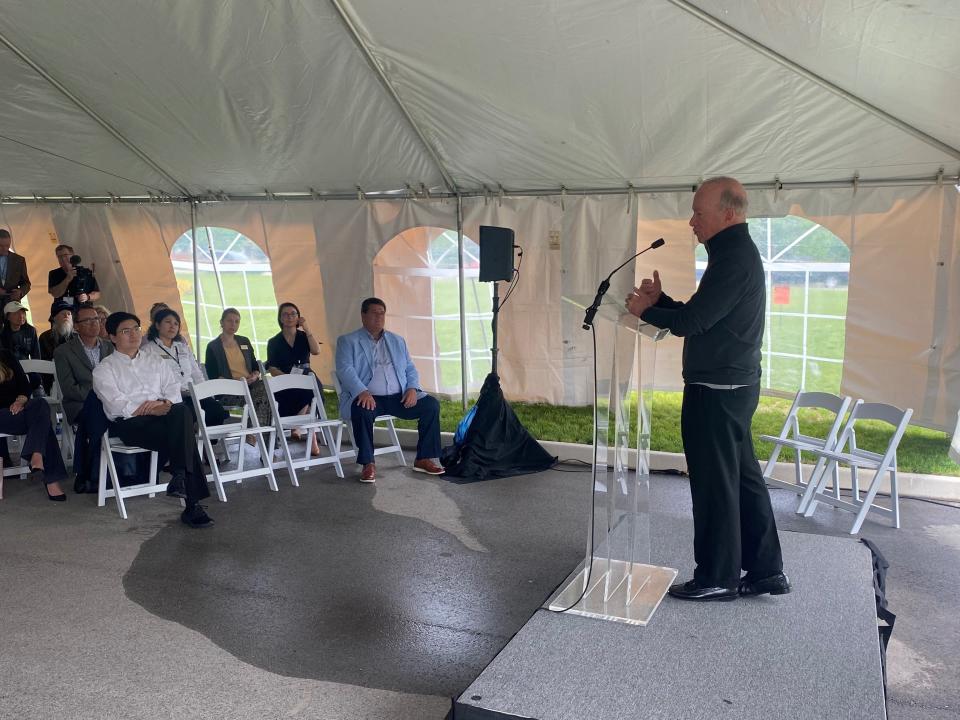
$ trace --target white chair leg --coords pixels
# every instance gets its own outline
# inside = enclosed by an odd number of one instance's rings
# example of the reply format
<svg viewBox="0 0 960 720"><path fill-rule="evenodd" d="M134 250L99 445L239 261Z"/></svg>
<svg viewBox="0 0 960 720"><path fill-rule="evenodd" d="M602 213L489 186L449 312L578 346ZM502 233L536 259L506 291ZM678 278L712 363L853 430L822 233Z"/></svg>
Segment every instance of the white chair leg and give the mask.
<svg viewBox="0 0 960 720"><path fill-rule="evenodd" d="M885 468L880 468L875 475L867 492L864 497L862 505L857 515L854 523L850 531L851 536L858 533L871 507L880 485L882 477L885 472Z"/></svg>
<svg viewBox="0 0 960 720"><path fill-rule="evenodd" d="M895 528L900 529L899 498L897 469L894 467L890 469L891 507L893 518L893 524Z"/></svg>
<svg viewBox="0 0 960 720"><path fill-rule="evenodd" d="M102 442L101 444L98 484L98 507L104 507L106 500L106 487L107 467L106 452L103 447Z"/></svg>
<svg viewBox="0 0 960 720"><path fill-rule="evenodd" d="M402 466L406 466L406 462L395 427L393 419L387 420L387 427L391 442L392 445L397 446L396 454Z"/></svg>
<svg viewBox="0 0 960 720"><path fill-rule="evenodd" d="M257 443L264 466L267 471L268 486L273 491L277 492L278 488L272 464L272 450L268 455L268 448L263 433L257 433L256 436Z"/></svg>
<svg viewBox="0 0 960 720"><path fill-rule="evenodd" d="M111 480L113 487L114 495L121 517L125 520L128 518L123 495L119 482L118 474L116 470L113 453L107 450L107 463Z"/></svg>
<svg viewBox="0 0 960 720"><path fill-rule="evenodd" d="M333 463L338 477L343 479L344 473L340 457L340 449L343 425L341 423L336 430L335 436L330 427L323 427L323 436L333 459Z"/></svg>
<svg viewBox="0 0 960 720"><path fill-rule="evenodd" d="M285 432L278 432L279 440L284 457L284 463L291 481L291 484L295 487L299 487L299 482L288 442L287 441Z"/></svg>

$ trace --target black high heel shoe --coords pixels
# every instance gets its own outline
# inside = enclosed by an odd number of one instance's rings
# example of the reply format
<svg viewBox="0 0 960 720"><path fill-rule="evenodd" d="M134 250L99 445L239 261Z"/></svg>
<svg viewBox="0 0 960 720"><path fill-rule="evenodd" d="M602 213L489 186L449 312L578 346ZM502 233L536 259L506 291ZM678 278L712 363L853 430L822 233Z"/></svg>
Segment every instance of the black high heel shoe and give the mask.
<svg viewBox="0 0 960 720"><path fill-rule="evenodd" d="M47 494L48 500L56 502L66 502L67 497L65 492L59 495L54 495L50 494L48 485L47 484L45 478L44 470L40 468L31 468L31 478L36 479L43 483Z"/></svg>

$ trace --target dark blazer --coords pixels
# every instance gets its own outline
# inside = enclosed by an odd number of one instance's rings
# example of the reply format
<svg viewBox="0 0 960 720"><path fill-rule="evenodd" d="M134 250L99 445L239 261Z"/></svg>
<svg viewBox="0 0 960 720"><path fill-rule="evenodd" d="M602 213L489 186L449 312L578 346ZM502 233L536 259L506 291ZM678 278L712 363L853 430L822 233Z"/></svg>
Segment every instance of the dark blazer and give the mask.
<svg viewBox="0 0 960 720"><path fill-rule="evenodd" d="M217 379L221 378L232 379L229 366L221 340L218 336L207 345L205 356L205 368L208 379ZM254 354L254 345L248 338L238 335L234 335L244 357L248 374L258 370L257 360Z"/></svg>
<svg viewBox="0 0 960 720"><path fill-rule="evenodd" d="M63 396L62 404L69 424L75 424L85 401L92 388L92 372L94 367L90 362L78 335L74 335L66 342L57 347L53 356L56 372ZM102 360L114 351L114 345L108 340L98 339Z"/></svg>
<svg viewBox="0 0 960 720"><path fill-rule="evenodd" d="M0 290L0 295L7 296L12 290L18 289L22 292L21 297L27 295L31 288L31 284L28 275L26 262L25 258L11 251L7 257L7 269L5 282Z"/></svg>

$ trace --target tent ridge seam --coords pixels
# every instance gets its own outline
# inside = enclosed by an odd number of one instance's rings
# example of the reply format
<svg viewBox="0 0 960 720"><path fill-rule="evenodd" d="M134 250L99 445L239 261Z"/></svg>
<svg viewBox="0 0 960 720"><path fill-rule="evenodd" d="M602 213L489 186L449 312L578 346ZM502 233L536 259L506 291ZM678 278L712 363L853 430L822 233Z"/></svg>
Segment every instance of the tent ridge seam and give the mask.
<svg viewBox="0 0 960 720"><path fill-rule="evenodd" d="M163 177L187 198L191 197L189 190L166 171L144 152L130 141L106 120L64 85L30 57L0 31L0 42L49 83L83 112L139 158L143 162Z"/></svg>
<svg viewBox="0 0 960 720"><path fill-rule="evenodd" d="M343 22L349 34L385 89L409 124L438 169L451 195L456 195L458 191L458 186L442 161L436 149L427 139L426 135L415 120L396 89L390 81L385 70L377 60L372 51L364 41L351 15L352 7L349 12L346 0L330 0L331 4Z"/></svg>

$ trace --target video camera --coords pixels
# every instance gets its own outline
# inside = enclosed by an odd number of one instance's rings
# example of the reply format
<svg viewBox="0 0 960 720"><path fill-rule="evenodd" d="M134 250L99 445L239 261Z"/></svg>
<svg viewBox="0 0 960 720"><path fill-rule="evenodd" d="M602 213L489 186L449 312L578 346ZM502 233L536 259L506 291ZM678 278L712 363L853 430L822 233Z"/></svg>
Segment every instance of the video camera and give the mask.
<svg viewBox="0 0 960 720"><path fill-rule="evenodd" d="M79 255L74 255L69 258L70 264L76 269L76 275L69 285L66 294L75 297L81 294L90 294L95 289L96 285L93 271L81 265L82 259Z"/></svg>

